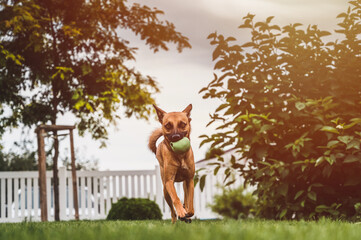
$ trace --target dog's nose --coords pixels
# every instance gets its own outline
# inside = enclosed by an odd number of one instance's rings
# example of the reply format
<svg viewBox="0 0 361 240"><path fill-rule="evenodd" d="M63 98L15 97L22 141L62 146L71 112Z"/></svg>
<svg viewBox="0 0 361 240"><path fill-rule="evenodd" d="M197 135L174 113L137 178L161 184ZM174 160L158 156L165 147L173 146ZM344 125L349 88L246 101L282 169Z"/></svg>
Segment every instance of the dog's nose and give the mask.
<svg viewBox="0 0 361 240"><path fill-rule="evenodd" d="M179 134L173 134L171 137L171 141L174 142L175 142L181 139L181 135Z"/></svg>

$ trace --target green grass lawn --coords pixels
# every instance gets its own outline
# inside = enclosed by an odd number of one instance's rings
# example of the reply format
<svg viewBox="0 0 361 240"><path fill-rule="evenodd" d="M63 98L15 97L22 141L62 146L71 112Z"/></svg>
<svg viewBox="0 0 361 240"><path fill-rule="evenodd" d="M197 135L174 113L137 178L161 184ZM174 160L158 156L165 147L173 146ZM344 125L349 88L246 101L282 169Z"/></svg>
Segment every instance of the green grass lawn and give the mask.
<svg viewBox="0 0 361 240"><path fill-rule="evenodd" d="M24 240L30 239L43 240L47 239L52 240L89 240L102 239L106 240L119 239L159 240L163 239L170 240L195 240L206 239L219 240L237 239L248 240L253 239L282 240L303 239L328 240L337 239L341 240L361 239L361 225L347 222L338 222L325 220L317 222L293 222L281 221L283 222L254 220L242 221L218 220L220 221L195 221L191 224L186 224L182 222L173 225L168 221L94 221L35 223L6 223L0 224L0 240L11 240L15 239Z"/></svg>

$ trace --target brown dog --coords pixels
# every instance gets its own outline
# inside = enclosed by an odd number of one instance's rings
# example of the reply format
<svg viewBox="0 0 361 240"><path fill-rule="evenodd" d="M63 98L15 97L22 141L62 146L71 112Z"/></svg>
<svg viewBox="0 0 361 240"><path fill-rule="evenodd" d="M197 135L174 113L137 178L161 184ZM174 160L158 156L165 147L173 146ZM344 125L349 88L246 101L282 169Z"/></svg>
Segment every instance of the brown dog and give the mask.
<svg viewBox="0 0 361 240"><path fill-rule="evenodd" d="M188 219L194 215L193 199L194 195L194 181L193 181L195 170L194 158L192 148L184 153L177 153L173 152L170 143L175 142L185 137L190 137L191 126L190 125L190 113L192 109L192 105L190 104L181 112L173 112L167 113L161 109L154 105L153 105L157 113L159 121L162 125L162 128L156 129L151 135L149 139L149 148L155 153L160 165L160 169L163 185L163 190L165 199L171 210L172 222L175 223L178 215L179 219L188 223L192 221ZM174 186L174 182L183 182L184 196L184 204L183 206L177 194ZM156 148L156 141L162 136L164 136L164 140Z"/></svg>

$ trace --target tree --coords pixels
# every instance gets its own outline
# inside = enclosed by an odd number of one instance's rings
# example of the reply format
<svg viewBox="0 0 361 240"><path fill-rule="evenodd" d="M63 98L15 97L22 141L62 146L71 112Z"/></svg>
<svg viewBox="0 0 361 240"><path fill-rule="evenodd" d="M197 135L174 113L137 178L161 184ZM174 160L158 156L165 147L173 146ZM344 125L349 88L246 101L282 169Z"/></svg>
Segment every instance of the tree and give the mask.
<svg viewBox="0 0 361 240"><path fill-rule="evenodd" d="M190 46L186 37L177 32L173 24L157 19L163 12L159 10L136 4L128 5L124 0L104 1L100 0L88 1L81 0L51 1L32 0L26 1L14 1L2 0L0 4L0 47L1 51L0 66L0 103L12 109L11 114L1 116L1 127L16 126L20 123L29 126L40 123L56 123L57 116L66 112L71 112L79 119L78 128L82 135L87 129L95 139L104 139L107 135L106 126L120 116L117 112L120 106L125 107L125 117L135 116L139 118L147 118L151 110L150 105L155 102L151 95L159 91L157 83L149 76L143 76L134 69L127 67L126 62L135 59L136 48L132 48L127 40L122 38L122 29L128 29L138 35L156 52L161 49L168 50L166 43L171 42L176 44L179 51Z"/></svg>
<svg viewBox="0 0 361 240"><path fill-rule="evenodd" d="M175 43L179 51L190 46L187 38L177 31L171 22L158 20L163 11L136 4L129 4L124 0L88 0L0 0L0 81L0 131L8 127L16 127L21 123L28 127L43 123L56 124L58 115L70 112L78 119L77 127L80 134L89 131L94 139L107 139L107 127L120 117L119 110L122 105L126 117L133 116L146 119L151 111L151 106L154 102L152 95L159 91L158 85L154 79L148 76L144 76L134 69L127 66L127 62L135 59L136 48L130 46L129 42L122 37L125 30L133 32L141 38L155 52L161 49L168 50L167 43ZM59 144L56 131L54 134L54 176L56 176Z"/></svg>
<svg viewBox="0 0 361 240"><path fill-rule="evenodd" d="M214 33L210 34L211 44L215 46L213 58L217 72L213 81L206 87L201 90L204 98L218 98L223 102L212 116L211 122L219 123L218 132L210 136L203 135L203 144L211 142L211 147L220 148L235 147L242 157L232 157L230 163L231 167L225 169L226 179L233 171L245 178L245 182L257 187L255 193L258 197L258 216L276 219L312 219L324 216L339 218L353 218L357 213L354 209L361 200L360 188L361 182L359 175L361 171L361 120L360 116L361 102L361 39L361 0L349 2L350 6L347 11L338 15L341 20L335 33L343 35L343 39L324 43L323 38L332 34L321 30L314 24L303 30L298 22L282 27L272 24L272 16L261 22L254 22L254 15L249 14L243 18L243 23L239 28L251 30L251 41L239 45L231 43L237 39ZM216 166L218 170L224 159L220 158ZM241 158L247 160L247 164L242 164Z"/></svg>

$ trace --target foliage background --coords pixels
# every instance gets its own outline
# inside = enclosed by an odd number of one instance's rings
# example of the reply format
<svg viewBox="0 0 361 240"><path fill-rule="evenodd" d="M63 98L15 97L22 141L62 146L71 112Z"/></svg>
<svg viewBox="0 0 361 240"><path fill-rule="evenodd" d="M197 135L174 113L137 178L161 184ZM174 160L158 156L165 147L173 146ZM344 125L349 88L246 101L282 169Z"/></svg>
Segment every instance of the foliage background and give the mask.
<svg viewBox="0 0 361 240"><path fill-rule="evenodd" d="M361 39L361 1L349 1L349 9L336 17L340 20L334 36L342 36L341 40L325 42L324 37L330 36L330 32L320 30L315 24L303 28L297 23L281 27L272 23L273 16L262 22L255 22L254 15L249 14L243 18L243 23L238 27L250 31L251 41L240 44L234 44L235 38L215 33L210 34L209 38L214 46L213 59L216 61L214 79L209 85L201 90L204 98L215 98L223 101L212 116L210 124L214 122L218 123L218 133L208 136L204 134L202 144L211 143L211 147L222 148L234 147L248 160L246 164L242 164L241 158L233 157L230 162L231 166L225 169L226 178L236 171L244 178L246 183L257 186L258 206L257 215L261 217L281 219L312 219L324 216L339 218L355 218L355 204L361 202L359 174L361 170L361 120L360 116L361 102ZM223 164L224 159L219 158L217 169Z"/></svg>

